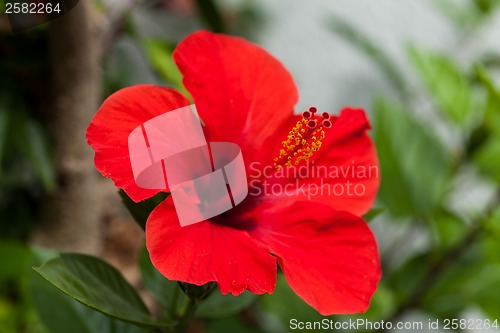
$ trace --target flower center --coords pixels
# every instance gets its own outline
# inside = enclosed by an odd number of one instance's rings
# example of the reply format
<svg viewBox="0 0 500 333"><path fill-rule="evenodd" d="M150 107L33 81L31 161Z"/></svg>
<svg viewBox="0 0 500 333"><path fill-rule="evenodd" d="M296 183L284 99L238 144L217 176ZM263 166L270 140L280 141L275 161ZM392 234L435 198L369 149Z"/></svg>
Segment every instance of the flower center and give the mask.
<svg viewBox="0 0 500 333"><path fill-rule="evenodd" d="M274 166L279 170L284 166L286 167L297 166L303 161L309 160L317 150L321 149L322 141L325 137L325 130L332 127L332 121L328 113L324 111L321 115L317 115L317 107L311 107L302 113L302 119L296 123L296 124L288 134L286 140L282 142L283 147L280 151L279 155L274 160Z"/></svg>

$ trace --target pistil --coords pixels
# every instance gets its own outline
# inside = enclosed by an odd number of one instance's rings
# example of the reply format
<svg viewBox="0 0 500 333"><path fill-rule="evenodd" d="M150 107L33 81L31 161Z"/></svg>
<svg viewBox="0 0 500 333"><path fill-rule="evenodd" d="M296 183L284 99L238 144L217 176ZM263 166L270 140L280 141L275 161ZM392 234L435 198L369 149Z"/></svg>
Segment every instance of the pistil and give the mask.
<svg viewBox="0 0 500 333"><path fill-rule="evenodd" d="M274 166L279 170L283 167L288 167L297 166L302 162L308 161L321 147L326 134L326 130L332 127L332 120L330 115L326 111L319 115L316 107L311 107L302 113L302 119L298 121L288 134L286 140L282 142L283 147L280 151L278 156L274 159Z"/></svg>

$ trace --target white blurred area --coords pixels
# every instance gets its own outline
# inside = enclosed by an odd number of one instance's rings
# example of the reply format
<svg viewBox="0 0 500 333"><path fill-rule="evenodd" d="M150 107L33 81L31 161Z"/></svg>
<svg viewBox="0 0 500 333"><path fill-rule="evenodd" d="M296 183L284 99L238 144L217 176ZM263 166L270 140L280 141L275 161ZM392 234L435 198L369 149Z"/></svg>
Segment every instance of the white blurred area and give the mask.
<svg viewBox="0 0 500 333"><path fill-rule="evenodd" d="M399 68L411 78L416 78L407 59L405 48L410 42L431 49L450 53L459 59L466 61L485 50L500 50L498 35L500 28L500 19L498 15L478 31L472 39L466 39L436 6L439 1L413 0L316 0L312 1L266 0L256 0L266 16L265 33L260 34L258 42L280 59L293 74L298 84L301 96L298 107L302 109L314 104L323 109L334 112L346 105L354 104L370 110L374 96L395 94L383 76L371 62L354 47L332 32L329 23L333 14L351 23L369 37L392 57ZM463 0L448 1L459 5Z"/></svg>
<svg viewBox="0 0 500 333"><path fill-rule="evenodd" d="M409 63L406 51L410 43L426 48L452 54L454 58L466 63L485 50L499 50L500 14L494 17L471 36L465 36L439 8L439 4L448 3L452 6L462 6L467 0L292 0L217 0L222 8L240 8L250 4L258 10L258 14L263 16L262 25L255 27L253 36L256 41L284 63L291 72L299 88L300 96L297 112L314 105L325 111L336 114L340 108L347 105L364 107L370 113L374 96L397 96L375 65L361 52L336 34L331 27L331 22L336 16L350 23L386 52L409 81L411 90L414 86L421 87L416 74ZM176 31L184 35L204 27L189 19L190 14L166 17L163 13L145 12L137 7L141 4L152 4L149 0L104 0L110 16L117 17L133 8L134 19L142 31L151 36L169 37L176 42L179 37ZM172 3L178 8L187 8L193 5L191 0L163 0L165 4ZM191 15L196 11L193 6Z"/></svg>

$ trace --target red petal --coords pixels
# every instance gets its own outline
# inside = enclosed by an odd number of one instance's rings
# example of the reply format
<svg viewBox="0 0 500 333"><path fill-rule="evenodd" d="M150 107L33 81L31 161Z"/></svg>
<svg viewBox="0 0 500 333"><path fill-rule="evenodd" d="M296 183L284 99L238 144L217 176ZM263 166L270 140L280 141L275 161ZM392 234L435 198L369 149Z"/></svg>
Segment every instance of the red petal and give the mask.
<svg viewBox="0 0 500 333"><path fill-rule="evenodd" d="M357 313L366 311L381 276L380 262L375 238L365 222L360 218L346 212L335 211L329 207L303 201L286 206L263 208L260 215L261 225L250 234L259 240L269 245L271 252L278 256L278 261L291 288L307 303L324 315Z"/></svg>
<svg viewBox="0 0 500 333"><path fill-rule="evenodd" d="M317 165L321 165L333 167L334 165L339 173L339 177L329 177L325 182L329 181L330 187L339 183L344 190L343 195L334 194L334 199L327 193L316 196L311 200L331 205L335 209L348 211L359 216L365 214L372 206L377 194L380 182L380 170L375 145L366 132L371 128L364 110L360 109L344 108L326 135L321 148L313 159ZM351 190L349 194L349 183ZM333 187L331 193L335 192Z"/></svg>
<svg viewBox="0 0 500 333"><path fill-rule="evenodd" d="M112 179L117 187L122 188L136 203L155 195L159 191L142 189L136 185L133 176L128 147L128 136L136 127L153 118L166 112L191 104L186 98L173 89L150 85L139 85L131 87L125 88L116 92L105 101L92 120L87 130L87 141L95 151L95 164L98 171L104 176Z"/></svg>
<svg viewBox="0 0 500 333"><path fill-rule="evenodd" d="M339 117L335 119L331 128L326 130L326 134L321 147L311 158L307 163L303 162L294 169L290 169L284 173L274 172L275 177L265 179L269 183L268 194L283 194L292 196L297 200L306 200L328 205L338 210L345 210L359 216L363 215L371 208L376 197L380 181L379 166L375 147L367 132L370 126L363 110L357 109L343 109ZM289 131L301 117L297 116L289 118L288 126L279 130L270 145L275 154L267 154L257 166L271 168L273 158L279 156L279 151L282 147L281 143L286 137ZM249 173L251 183L252 177L260 174L253 169ZM278 184L273 190L272 184Z"/></svg>
<svg viewBox="0 0 500 333"><path fill-rule="evenodd" d="M169 279L200 285L213 281L217 282L222 293L226 294L230 292L234 295L240 294L247 289L254 294L270 293L274 291L276 280L276 259L269 254L267 250L260 246L249 236L248 232L206 221L181 228L170 196L151 213L146 226L146 244L153 264L163 275Z"/></svg>
<svg viewBox="0 0 500 333"><path fill-rule="evenodd" d="M174 54L174 59L184 76L184 85L192 95L201 118L206 122L210 136L207 141L225 141L237 143L243 148L244 158L248 158L250 154L245 154L247 145L258 150L262 149L265 141L293 114L293 108L298 99L298 93L292 77L280 62L260 47L243 39L201 31L191 35L179 44Z"/></svg>

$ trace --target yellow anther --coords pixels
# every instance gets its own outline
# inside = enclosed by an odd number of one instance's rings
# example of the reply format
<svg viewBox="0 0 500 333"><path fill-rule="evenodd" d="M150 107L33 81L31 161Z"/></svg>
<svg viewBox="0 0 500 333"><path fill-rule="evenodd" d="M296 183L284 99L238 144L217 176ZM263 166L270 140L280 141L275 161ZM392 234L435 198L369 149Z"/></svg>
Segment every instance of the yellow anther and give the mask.
<svg viewBox="0 0 500 333"><path fill-rule="evenodd" d="M302 119L296 123L288 133L285 141L282 141L283 149L280 149L278 157L274 158L274 166L277 170L281 170L284 167L290 167L293 165L298 166L302 161L306 161L311 158L316 151L320 149L322 145L322 141L325 137L325 132L321 120L318 124L318 120L314 118L314 114L309 113L308 115L304 115ZM309 126L310 122L314 122L315 126Z"/></svg>

